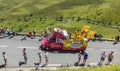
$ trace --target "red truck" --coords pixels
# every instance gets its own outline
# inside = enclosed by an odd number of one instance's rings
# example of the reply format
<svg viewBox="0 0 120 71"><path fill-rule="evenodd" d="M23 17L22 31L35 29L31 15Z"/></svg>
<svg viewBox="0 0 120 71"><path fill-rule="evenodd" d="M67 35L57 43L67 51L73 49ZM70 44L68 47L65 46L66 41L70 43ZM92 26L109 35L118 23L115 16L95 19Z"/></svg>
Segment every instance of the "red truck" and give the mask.
<svg viewBox="0 0 120 71"><path fill-rule="evenodd" d="M85 51L86 50L86 46L82 45L84 44L79 43L75 43L67 39L62 33L58 32L55 32L55 31L49 36L45 36L42 41L41 48L43 48L47 50L52 49L64 50L68 50L79 51ZM66 44L66 42L67 42L67 43Z"/></svg>

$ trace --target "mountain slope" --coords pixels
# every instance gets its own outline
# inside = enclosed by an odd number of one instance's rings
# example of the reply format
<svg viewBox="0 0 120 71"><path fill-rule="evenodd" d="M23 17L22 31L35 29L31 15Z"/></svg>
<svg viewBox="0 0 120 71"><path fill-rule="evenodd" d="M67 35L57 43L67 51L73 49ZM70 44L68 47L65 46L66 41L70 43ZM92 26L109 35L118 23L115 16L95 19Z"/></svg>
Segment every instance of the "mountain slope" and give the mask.
<svg viewBox="0 0 120 71"><path fill-rule="evenodd" d="M8 20L15 19L13 20L20 18L20 19L23 18L28 17L32 15L32 18L37 18L45 16L47 16L47 18L55 18L61 16L65 17L63 18L71 17L72 17L72 16L77 18L78 17L79 17L92 20L96 21L100 21L105 22L108 24L112 24L119 25L120 23L120 19L119 21L120 17L120 8L119 10L120 4L120 0L23 0L25 1L17 0L0 0L0 18L6 18Z"/></svg>

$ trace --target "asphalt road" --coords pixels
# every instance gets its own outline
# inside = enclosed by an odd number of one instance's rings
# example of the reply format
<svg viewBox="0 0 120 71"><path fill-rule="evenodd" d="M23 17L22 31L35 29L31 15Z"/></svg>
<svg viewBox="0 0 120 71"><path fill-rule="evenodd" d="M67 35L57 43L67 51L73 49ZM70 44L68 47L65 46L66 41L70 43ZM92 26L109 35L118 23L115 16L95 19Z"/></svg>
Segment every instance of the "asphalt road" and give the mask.
<svg viewBox="0 0 120 71"><path fill-rule="evenodd" d="M10 67L18 67L19 61L23 61L23 59L22 52L23 48L27 48L26 53L27 51L28 63L26 65L20 66L23 67L32 67L35 62L36 64L39 60L37 53L38 53L38 49L41 43L41 41L38 41L39 37L38 37L34 39L27 38L27 40L21 41L20 39L24 37L22 36L17 36L11 39L8 38L8 37L0 39L0 65L4 63L3 59L2 52L6 52L7 58L8 56L8 61L7 66ZM105 51L107 55L112 51L114 51L114 57L113 64L120 64L120 56L119 58L120 54L120 44L113 45L112 43L114 42L102 41L101 43L100 41L92 42L93 41L89 42L89 44L87 48L87 53L88 51L89 57L87 63L87 64L92 63L98 63L100 59L100 56L101 52ZM56 51L50 51L48 52L49 58L49 64L60 64L65 65L69 64L70 65L75 65L73 64L77 61L77 57L78 53L76 52L72 52L58 51L60 52ZM45 63L44 50L42 53L42 64L44 64ZM105 63L107 63L107 57L105 60ZM82 60L81 61L82 63Z"/></svg>

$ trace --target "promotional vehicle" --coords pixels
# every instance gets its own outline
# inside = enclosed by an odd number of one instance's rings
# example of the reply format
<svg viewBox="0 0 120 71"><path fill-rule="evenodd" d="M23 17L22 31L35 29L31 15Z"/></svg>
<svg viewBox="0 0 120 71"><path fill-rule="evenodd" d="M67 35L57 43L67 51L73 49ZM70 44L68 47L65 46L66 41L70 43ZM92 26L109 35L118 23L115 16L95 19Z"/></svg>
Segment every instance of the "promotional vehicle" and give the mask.
<svg viewBox="0 0 120 71"><path fill-rule="evenodd" d="M47 50L52 49L66 50L81 51L85 51L88 45L88 38L92 37L95 33L96 32L93 33L92 31L92 35L90 32L88 36L88 30L87 32L87 36L86 33L86 29L82 30L82 33L79 33L79 30L76 30L74 34L74 38L71 39L69 35L68 35L66 30L62 30L58 28L54 28L54 32L48 36L44 36L43 40L42 41L41 48L43 48Z"/></svg>

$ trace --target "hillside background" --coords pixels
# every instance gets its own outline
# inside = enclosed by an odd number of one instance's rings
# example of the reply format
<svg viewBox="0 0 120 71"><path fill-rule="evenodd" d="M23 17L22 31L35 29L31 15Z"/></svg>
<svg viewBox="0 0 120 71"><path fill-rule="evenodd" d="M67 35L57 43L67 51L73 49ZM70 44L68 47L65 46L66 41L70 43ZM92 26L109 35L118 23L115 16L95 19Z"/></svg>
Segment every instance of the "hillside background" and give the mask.
<svg viewBox="0 0 120 71"><path fill-rule="evenodd" d="M25 18L30 18L28 17L37 18L44 17L44 16L48 18L54 18L62 16L65 18L70 17L79 17L92 20L105 22L109 23L108 22L112 24L120 24L120 0L23 0L25 1L19 0L0 0L0 18L6 20L17 20Z"/></svg>
<svg viewBox="0 0 120 71"><path fill-rule="evenodd" d="M65 22L64 22L67 18L68 23L70 20L68 19L71 19L77 21L82 20L82 24L84 20L85 23L96 24L100 24L112 26L116 27L117 29L118 30L120 31L120 0L0 0L0 23L5 23L4 26L8 26L9 25L10 27L14 26L18 30L16 31L21 30L26 27L26 30L30 31L28 30L31 28L35 27L39 28L38 27L43 28L49 26L56 26L55 23L67 23ZM40 25L33 25L33 23L42 23L42 26ZM119 33L118 31L113 35L118 35ZM62 21L64 21L62 22L55 22L55 20ZM48 23L47 24L47 25L45 24L43 27L43 23ZM71 24L75 23L77 22L71 22ZM100 27L98 30L96 29L93 30L97 30L99 32ZM44 20L50 20L48 21L44 22L46 21ZM21 23L19 24L15 25L17 24L15 23ZM69 29L71 27L70 25ZM100 33L102 33L101 30ZM79 24L81 23L76 23ZM103 28L102 26L101 29ZM110 29L109 31L111 32ZM6 25L7 23L8 25ZM73 24L72 26L74 26ZM90 26L92 26L91 24Z"/></svg>

